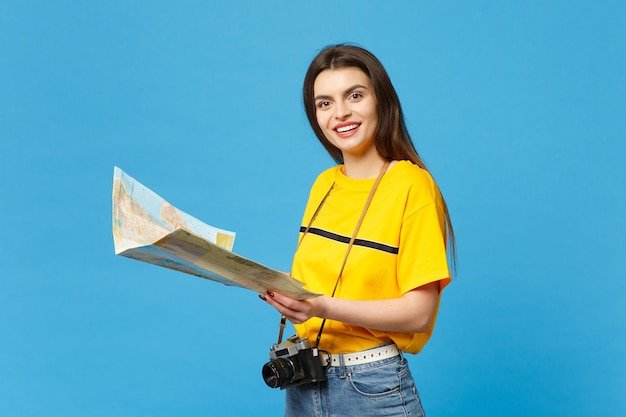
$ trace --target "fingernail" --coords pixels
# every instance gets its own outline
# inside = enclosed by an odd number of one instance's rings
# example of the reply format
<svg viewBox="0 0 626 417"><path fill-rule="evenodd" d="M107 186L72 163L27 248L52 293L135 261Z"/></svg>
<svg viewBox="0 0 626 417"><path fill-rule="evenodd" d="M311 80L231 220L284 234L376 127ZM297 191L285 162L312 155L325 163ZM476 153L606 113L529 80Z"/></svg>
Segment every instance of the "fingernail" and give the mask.
<svg viewBox="0 0 626 417"><path fill-rule="evenodd" d="M267 291L267 295L268 295L273 298L274 298L274 293L270 291Z"/></svg>
<svg viewBox="0 0 626 417"><path fill-rule="evenodd" d="M266 297L263 295L259 294L259 298L264 301L267 301Z"/></svg>

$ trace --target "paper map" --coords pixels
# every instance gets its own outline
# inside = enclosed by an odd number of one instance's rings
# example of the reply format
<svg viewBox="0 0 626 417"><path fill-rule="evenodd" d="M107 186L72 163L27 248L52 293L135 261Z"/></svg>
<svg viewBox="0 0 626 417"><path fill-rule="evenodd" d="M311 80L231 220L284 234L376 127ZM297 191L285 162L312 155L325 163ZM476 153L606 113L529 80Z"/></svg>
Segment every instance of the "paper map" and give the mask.
<svg viewBox="0 0 626 417"><path fill-rule="evenodd" d="M242 287L264 294L269 290L298 299L307 299L318 295L304 289L302 283L285 274L240 256L231 251L234 243L235 233L210 226L195 218L177 209L155 193L132 178L119 168L115 166L113 186L113 235L116 254L215 281L225 285Z"/></svg>

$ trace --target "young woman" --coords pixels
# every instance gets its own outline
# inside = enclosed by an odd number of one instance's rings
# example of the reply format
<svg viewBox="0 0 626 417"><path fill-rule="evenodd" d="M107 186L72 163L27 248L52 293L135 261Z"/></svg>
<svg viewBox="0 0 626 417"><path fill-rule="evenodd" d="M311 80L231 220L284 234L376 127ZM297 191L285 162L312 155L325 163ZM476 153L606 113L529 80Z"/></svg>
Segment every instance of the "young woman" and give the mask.
<svg viewBox="0 0 626 417"><path fill-rule="evenodd" d="M338 165L321 173L312 187L302 222L299 245L294 256L292 276L306 284L307 289L324 295L303 301L272 293L261 297L294 324L299 337L306 337L319 348L326 367L326 381L304 384L287 389L285 416L423 416L421 403L406 361L401 352L418 353L429 339L433 329L442 290L451 280L446 253L448 247L454 253L454 237L446 205L438 188L415 149L405 126L399 99L383 66L370 52L356 46L336 45L325 48L313 60L306 74L303 89L304 104L309 121L318 138Z"/></svg>

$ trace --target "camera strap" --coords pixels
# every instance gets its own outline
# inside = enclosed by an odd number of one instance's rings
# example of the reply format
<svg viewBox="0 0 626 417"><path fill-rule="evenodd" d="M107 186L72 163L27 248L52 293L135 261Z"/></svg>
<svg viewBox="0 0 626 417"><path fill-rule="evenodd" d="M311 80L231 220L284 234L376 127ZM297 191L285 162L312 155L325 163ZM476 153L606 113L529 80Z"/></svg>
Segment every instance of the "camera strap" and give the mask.
<svg viewBox="0 0 626 417"><path fill-rule="evenodd" d="M391 162L385 161L371 189L355 228L348 245L339 273L332 292L331 297L334 297L336 291L350 252L367 211L374 196L376 190ZM309 230L312 224L326 200L328 196L336 184L334 182L320 203L309 222L297 247L299 247L302 240ZM326 322L326 318L324 318L317 336L315 344L316 349L319 345L322 333Z"/></svg>

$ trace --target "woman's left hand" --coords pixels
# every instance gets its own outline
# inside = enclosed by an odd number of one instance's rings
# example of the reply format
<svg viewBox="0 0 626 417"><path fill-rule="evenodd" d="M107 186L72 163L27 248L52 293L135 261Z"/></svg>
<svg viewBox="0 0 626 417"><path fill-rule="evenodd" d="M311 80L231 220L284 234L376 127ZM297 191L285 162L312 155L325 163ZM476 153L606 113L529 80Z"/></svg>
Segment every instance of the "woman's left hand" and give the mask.
<svg viewBox="0 0 626 417"><path fill-rule="evenodd" d="M268 291L266 295L260 295L259 297L271 305L289 320L292 324L300 324L313 317L323 317L324 303L326 296L320 296L306 300L298 300L276 293Z"/></svg>

